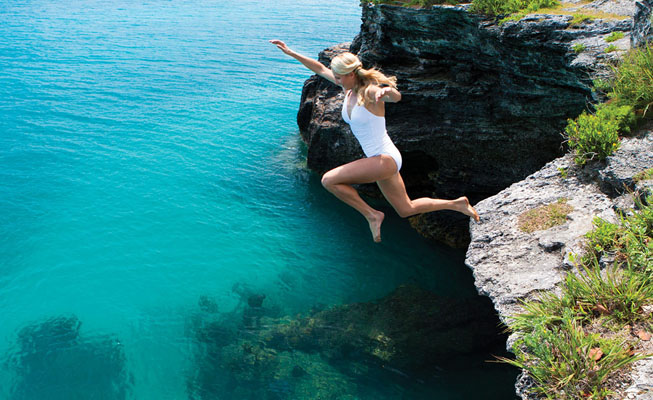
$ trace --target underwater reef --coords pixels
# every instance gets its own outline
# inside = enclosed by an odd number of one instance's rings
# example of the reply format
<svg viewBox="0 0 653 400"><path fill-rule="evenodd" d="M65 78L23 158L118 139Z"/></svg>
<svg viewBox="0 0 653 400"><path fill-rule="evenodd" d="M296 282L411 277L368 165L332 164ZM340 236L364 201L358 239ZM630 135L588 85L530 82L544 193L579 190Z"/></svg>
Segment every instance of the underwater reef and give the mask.
<svg viewBox="0 0 653 400"><path fill-rule="evenodd" d="M101 337L86 337L80 334L81 322L76 316L59 316L24 327L18 334L16 346L5 363L6 368L15 376L15 382L10 391L10 399L15 400L63 400L84 399L123 400L128 398L133 379L126 369L126 360L122 345L118 339L109 335Z"/></svg>
<svg viewBox="0 0 653 400"><path fill-rule="evenodd" d="M377 301L348 304L313 310L299 316L280 316L274 307L266 308L261 294L249 294L239 311L229 315L209 312L202 306L207 302L200 299L200 311L191 320L189 332L197 343L193 371L188 380L189 396L194 399L233 398L244 399L354 399L361 389L370 397L370 387L358 388L363 383L398 380L400 386L406 382L428 380L434 371L469 366L468 357L502 347L506 339L488 298L479 296L459 299L441 297L413 285L404 285ZM390 398L379 389L378 398Z"/></svg>

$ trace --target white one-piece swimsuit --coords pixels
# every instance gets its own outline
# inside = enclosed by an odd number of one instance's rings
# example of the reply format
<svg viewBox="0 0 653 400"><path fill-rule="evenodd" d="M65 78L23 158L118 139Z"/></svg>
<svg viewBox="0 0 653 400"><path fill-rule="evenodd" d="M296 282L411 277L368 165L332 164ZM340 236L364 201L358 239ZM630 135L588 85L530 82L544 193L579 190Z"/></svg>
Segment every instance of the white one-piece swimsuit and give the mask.
<svg viewBox="0 0 653 400"><path fill-rule="evenodd" d="M391 156L394 160L397 166L397 171L401 170L402 158L400 153L388 135L386 129L385 118L381 116L377 116L372 113L363 106L355 105L352 110L350 120L347 110L351 91L347 91L342 110L342 116L345 122L349 124L354 135L359 142L364 152L367 157L372 157L384 154Z"/></svg>

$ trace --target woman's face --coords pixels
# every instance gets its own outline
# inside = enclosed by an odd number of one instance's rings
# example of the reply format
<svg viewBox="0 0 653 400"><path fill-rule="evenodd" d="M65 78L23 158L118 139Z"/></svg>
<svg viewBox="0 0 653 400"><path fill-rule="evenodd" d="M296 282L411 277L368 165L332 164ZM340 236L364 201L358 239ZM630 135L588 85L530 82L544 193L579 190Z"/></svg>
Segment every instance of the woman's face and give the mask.
<svg viewBox="0 0 653 400"><path fill-rule="evenodd" d="M334 72L333 73L336 84L340 85L341 86L346 90L348 90L352 89L355 85L356 79L355 81L355 76L354 72L351 72L347 74L343 75L338 74Z"/></svg>

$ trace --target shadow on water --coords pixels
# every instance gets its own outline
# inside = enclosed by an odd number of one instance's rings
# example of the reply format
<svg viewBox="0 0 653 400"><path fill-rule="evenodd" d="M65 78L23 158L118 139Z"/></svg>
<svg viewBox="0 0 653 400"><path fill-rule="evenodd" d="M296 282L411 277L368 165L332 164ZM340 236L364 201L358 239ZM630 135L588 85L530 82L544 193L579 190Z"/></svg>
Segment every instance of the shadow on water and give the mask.
<svg viewBox="0 0 653 400"><path fill-rule="evenodd" d="M19 332L15 348L9 355L5 365L15 377L14 384L9 393L9 400L67 400L84 399L117 400L127 399L132 378L126 369L126 363L122 345L115 337L96 337L90 340L80 336L81 322L74 316L59 316L24 328Z"/></svg>
<svg viewBox="0 0 653 400"><path fill-rule="evenodd" d="M514 399L513 386L518 371L508 366L485 361L494 359L493 355L504 355L505 337L490 301L486 297L460 298L443 297L413 285L402 285L385 297L371 302L347 304L325 308L315 308L302 315L281 316L278 309L266 307L266 296L239 285L233 289L242 297L241 305L229 313L219 313L208 296L201 296L198 311L191 316L188 331L195 344L192 372L188 378L188 393L190 399L297 399L470 399L482 395L484 399Z"/></svg>

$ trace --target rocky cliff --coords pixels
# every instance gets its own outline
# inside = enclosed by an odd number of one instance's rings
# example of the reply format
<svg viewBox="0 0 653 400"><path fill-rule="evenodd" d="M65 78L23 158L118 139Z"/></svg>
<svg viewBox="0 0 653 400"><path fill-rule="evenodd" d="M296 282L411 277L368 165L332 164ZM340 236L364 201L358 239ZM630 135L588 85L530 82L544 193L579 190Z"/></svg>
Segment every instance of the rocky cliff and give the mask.
<svg viewBox="0 0 653 400"><path fill-rule="evenodd" d="M653 193L653 181L637 181L634 176L653 167L653 123L643 130L640 136L623 140L620 149L604 163L591 165L583 169L574 166L573 157L569 155L556 159L537 172L478 204L477 209L483 217L480 223L471 225L471 242L467 252L466 263L473 271L476 285L480 293L490 297L503 321L521 311L521 300L534 299L543 291L555 291L567 272L573 268L568 254L582 254L584 235L593 228L592 222L596 216L612 222L618 222L618 213L629 214L634 206L631 193L637 193L642 196ZM518 228L518 218L526 211L556 202L563 198L573 209L564 224L530 233L524 232ZM653 358L636 363L633 373L633 384L625 391L635 399L653 399Z"/></svg>
<svg viewBox="0 0 653 400"><path fill-rule="evenodd" d="M388 132L403 154L404 162L402 173L410 195L452 198L465 194L474 203L490 196L541 168L544 164L563 154L561 131L567 119L578 115L593 98L591 78L606 71L603 61L616 55L602 51L609 45L602 39L615 30L627 34L617 46L628 49L632 18L618 17L572 23L572 15L534 15L501 24L469 13L464 7L438 7L419 9L382 5L364 5L361 30L349 50L358 54L365 66L377 65L386 73L397 76L403 100L386 108ZM308 166L320 173L361 156L362 152L340 115L343 94L339 88L316 76L305 82L298 118L301 133L308 146ZM453 213L441 212L413 218L412 224L426 236L461 247L468 243L467 220ZM348 47L339 46L323 52L319 57L327 66L331 55ZM634 3L628 2L618 12L632 15L635 11ZM587 49L579 55L571 49L575 43L582 43Z"/></svg>

